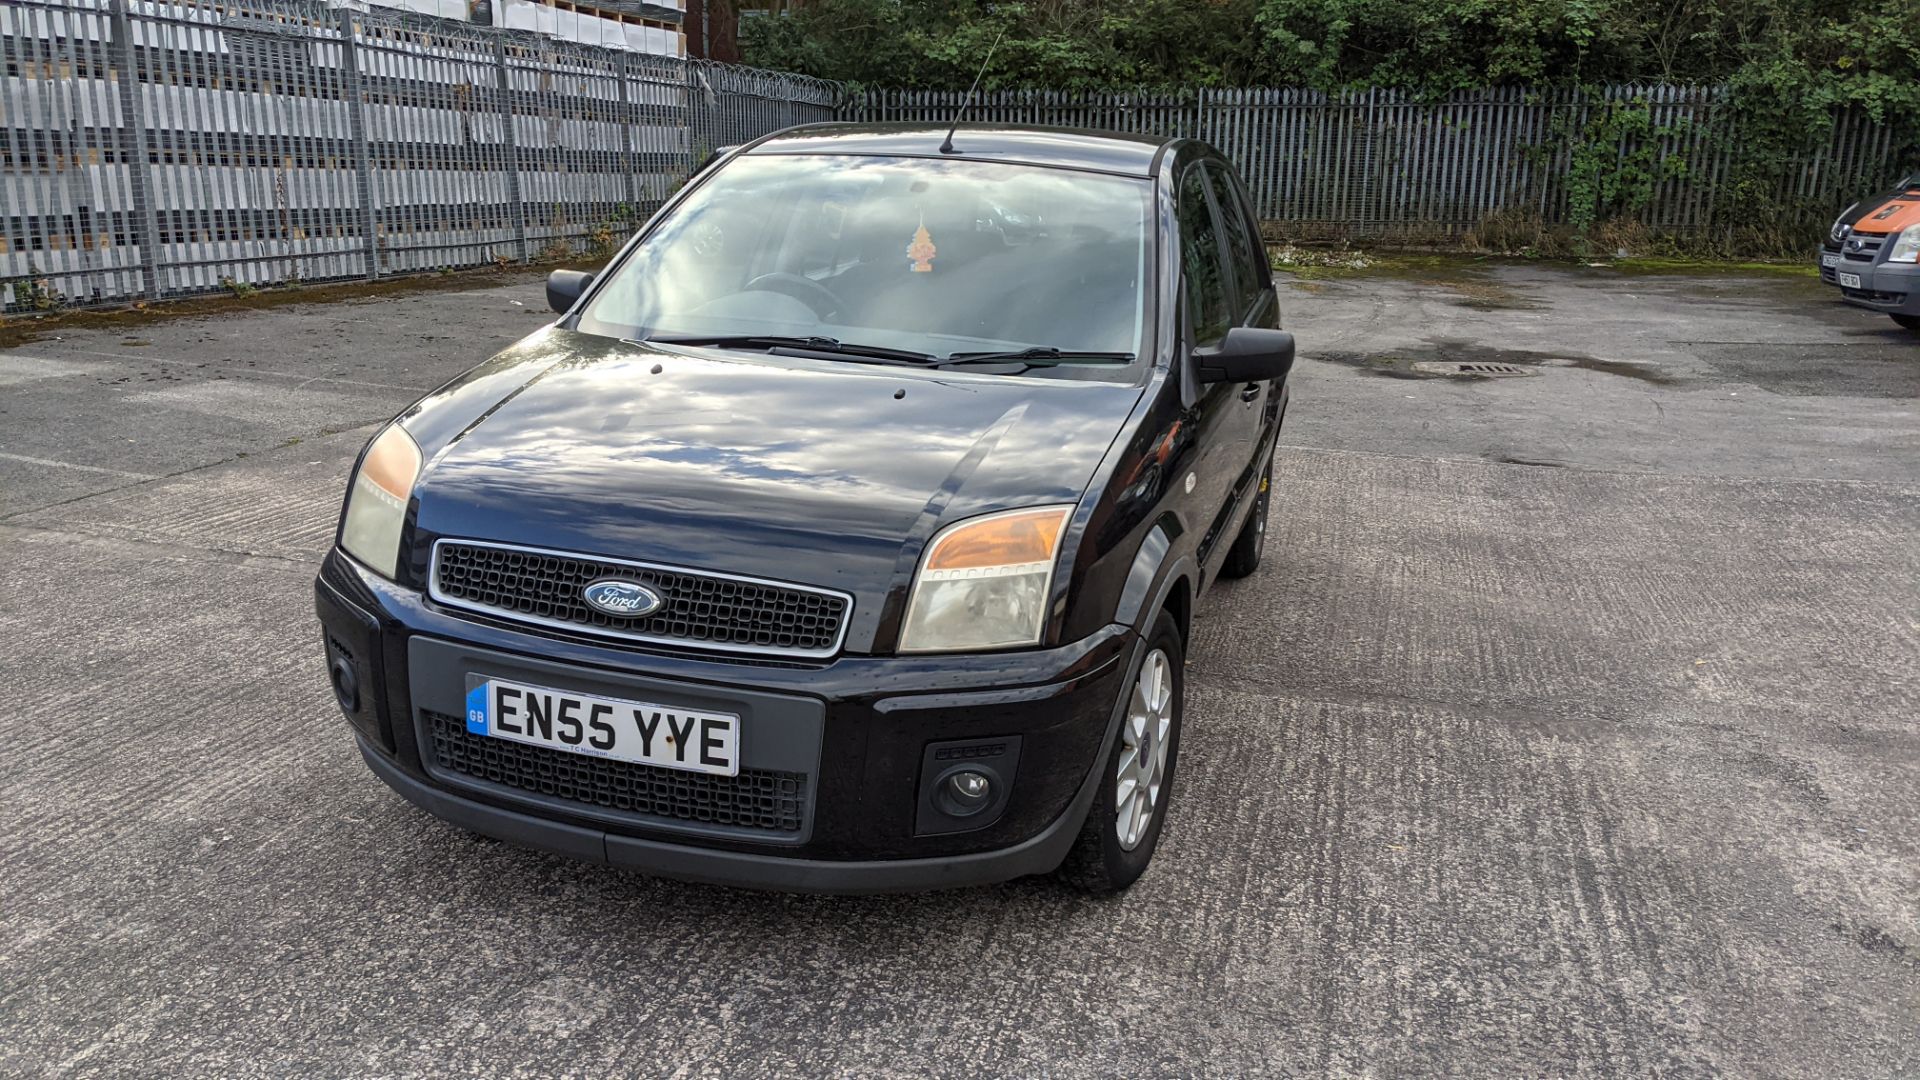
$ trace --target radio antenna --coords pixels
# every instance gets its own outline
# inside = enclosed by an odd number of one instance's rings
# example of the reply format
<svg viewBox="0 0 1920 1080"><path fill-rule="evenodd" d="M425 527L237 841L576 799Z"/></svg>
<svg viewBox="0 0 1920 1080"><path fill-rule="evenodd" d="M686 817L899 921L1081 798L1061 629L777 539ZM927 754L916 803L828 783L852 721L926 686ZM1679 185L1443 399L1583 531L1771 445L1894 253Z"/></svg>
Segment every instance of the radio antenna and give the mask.
<svg viewBox="0 0 1920 1080"><path fill-rule="evenodd" d="M990 47L972 85L958 110L947 134L938 151L943 154L953 154L960 153L953 146L954 133L971 103L992 56L1005 32L1004 26Z"/></svg>

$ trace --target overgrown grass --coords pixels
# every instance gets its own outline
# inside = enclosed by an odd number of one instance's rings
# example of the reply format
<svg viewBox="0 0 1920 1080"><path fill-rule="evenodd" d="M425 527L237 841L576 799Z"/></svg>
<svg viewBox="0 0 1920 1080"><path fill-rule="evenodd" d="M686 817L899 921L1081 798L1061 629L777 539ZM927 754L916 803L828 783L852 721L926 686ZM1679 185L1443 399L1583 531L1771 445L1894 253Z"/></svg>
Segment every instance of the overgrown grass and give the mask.
<svg viewBox="0 0 1920 1080"><path fill-rule="evenodd" d="M1522 253L1401 251L1392 248L1320 247L1280 244L1268 246L1270 266L1300 280L1310 281L1375 276L1457 280L1467 275L1479 276L1497 265L1527 263L1605 270L1628 274L1692 276L1766 275L1787 278L1818 278L1818 269L1811 257L1795 262L1723 261L1677 256L1650 255L1609 258L1583 258Z"/></svg>

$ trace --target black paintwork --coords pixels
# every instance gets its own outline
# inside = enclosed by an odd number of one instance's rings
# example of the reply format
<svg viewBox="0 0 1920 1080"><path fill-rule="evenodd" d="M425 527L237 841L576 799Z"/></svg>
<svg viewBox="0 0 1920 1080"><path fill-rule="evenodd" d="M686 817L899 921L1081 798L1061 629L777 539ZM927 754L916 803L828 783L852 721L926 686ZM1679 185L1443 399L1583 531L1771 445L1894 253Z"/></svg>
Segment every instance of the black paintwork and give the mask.
<svg viewBox="0 0 1920 1080"><path fill-rule="evenodd" d="M427 397L403 421L429 459L418 486L410 582L423 587L431 541L442 536L479 538L822 585L855 595L849 648L856 652L890 651L892 641L875 636L896 579L908 537L928 535L941 522L1022 504L1075 502L1141 395L1140 385L1014 377L962 371L935 372L774 355L660 349L555 328L537 333L473 375Z"/></svg>
<svg viewBox="0 0 1920 1080"><path fill-rule="evenodd" d="M1836 224L1843 225L1850 229L1858 225L1861 219L1879 209L1888 201L1920 187L1920 169L1916 169L1887 190L1863 198L1842 212ZM1829 242L1828 247L1834 246Z"/></svg>
<svg viewBox="0 0 1920 1080"><path fill-rule="evenodd" d="M840 859L952 854L1000 849L1036 835L1065 813L1107 744L1142 630L1166 606L1185 624L1244 519L1285 408L1285 374L1270 382L1206 381L1175 314L1182 293L1173 194L1184 169L1227 165L1205 145L1083 132L963 124L954 142L963 155L1154 177L1157 189L1156 281L1150 282L1149 355L1100 379L852 364L834 359L640 344L579 333L565 317L420 400L399 418L426 460L410 508L398 581L388 582L336 551L318 583L322 621L369 660L361 679L381 707L377 729L360 724L364 743L422 779L406 696L405 637L421 632L588 666L698 683L813 695L828 704L814 832L801 856ZM500 541L832 587L855 597L844 654L829 662L775 664L610 643L451 613L422 596L432 541L443 536ZM1074 503L1058 566L1046 639L1035 649L957 656L895 656L908 588L924 545L942 525L997 509ZM1004 816L988 829L946 836L913 837L914 777L928 740L1021 734L1020 779ZM944 128L835 125L792 130L740 149L694 180L689 190L739 154L936 155ZM1274 286L1265 270L1239 326L1278 328Z"/></svg>

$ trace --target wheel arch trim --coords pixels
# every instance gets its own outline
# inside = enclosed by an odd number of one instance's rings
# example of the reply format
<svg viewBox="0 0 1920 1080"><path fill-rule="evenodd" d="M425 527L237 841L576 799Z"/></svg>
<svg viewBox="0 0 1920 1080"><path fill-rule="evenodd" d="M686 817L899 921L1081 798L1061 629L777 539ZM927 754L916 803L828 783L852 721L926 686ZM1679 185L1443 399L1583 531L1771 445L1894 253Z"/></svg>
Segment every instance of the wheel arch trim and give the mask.
<svg viewBox="0 0 1920 1080"><path fill-rule="evenodd" d="M1164 607L1176 586L1184 579L1197 579L1198 569L1190 554L1172 555L1173 540L1164 523L1157 523L1149 530L1131 564L1116 607L1115 621L1131 626L1143 637L1149 634L1153 618ZM1197 592L1189 582L1190 593Z"/></svg>

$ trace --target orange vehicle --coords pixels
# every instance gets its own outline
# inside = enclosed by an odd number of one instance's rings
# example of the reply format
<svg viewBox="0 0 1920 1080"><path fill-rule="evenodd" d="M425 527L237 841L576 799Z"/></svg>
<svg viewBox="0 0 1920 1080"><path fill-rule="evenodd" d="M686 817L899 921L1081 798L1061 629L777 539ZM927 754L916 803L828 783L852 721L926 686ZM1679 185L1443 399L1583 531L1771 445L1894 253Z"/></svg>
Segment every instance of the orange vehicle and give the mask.
<svg viewBox="0 0 1920 1080"><path fill-rule="evenodd" d="M1820 255L1821 280L1839 288L1845 302L1886 313L1907 330L1920 332L1920 171L1914 171L1887 192L1859 201L1843 211L1831 228Z"/></svg>

